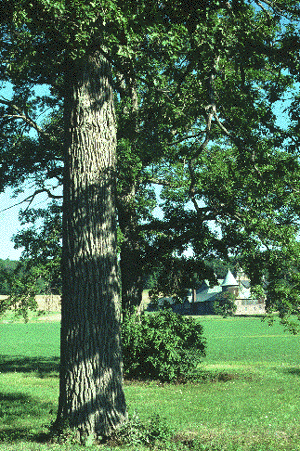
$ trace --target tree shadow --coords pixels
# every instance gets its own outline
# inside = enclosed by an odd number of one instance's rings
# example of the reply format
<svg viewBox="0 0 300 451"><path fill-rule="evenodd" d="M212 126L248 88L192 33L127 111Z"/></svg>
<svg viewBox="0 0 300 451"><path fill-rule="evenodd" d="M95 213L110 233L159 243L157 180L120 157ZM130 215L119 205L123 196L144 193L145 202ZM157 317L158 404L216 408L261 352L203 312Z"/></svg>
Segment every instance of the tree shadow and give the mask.
<svg viewBox="0 0 300 451"><path fill-rule="evenodd" d="M1 427L0 434L0 443L10 443L20 441L35 441L32 435L29 427L20 428L16 428L12 426L4 426L6 427Z"/></svg>
<svg viewBox="0 0 300 451"><path fill-rule="evenodd" d="M59 357L32 357L16 356L12 357L11 355L0 355L0 373L19 372L28 373L33 372L37 373L39 377L43 378L50 375L55 377L58 376L59 366Z"/></svg>
<svg viewBox="0 0 300 451"><path fill-rule="evenodd" d="M18 393L0 393L0 442L10 443L22 440L31 441L40 441L42 435L36 433L34 424L36 420L45 417L49 420L49 416L54 408L53 402L42 402L39 400L25 394L17 392Z"/></svg>
<svg viewBox="0 0 300 451"><path fill-rule="evenodd" d="M292 375L300 377L300 368L298 367L292 367L288 368L285 368L280 371L283 372L283 373Z"/></svg>

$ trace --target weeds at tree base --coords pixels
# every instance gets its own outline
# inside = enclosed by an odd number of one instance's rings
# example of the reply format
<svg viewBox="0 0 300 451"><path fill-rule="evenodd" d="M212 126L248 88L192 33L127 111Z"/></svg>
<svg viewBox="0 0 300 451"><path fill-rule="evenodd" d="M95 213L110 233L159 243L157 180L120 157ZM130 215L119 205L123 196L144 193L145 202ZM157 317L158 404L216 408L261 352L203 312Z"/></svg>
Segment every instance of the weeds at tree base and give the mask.
<svg viewBox="0 0 300 451"><path fill-rule="evenodd" d="M53 444L89 447L98 445L104 451L107 447L112 448L122 447L127 445L134 446L141 445L145 447L149 447L153 449L154 445L158 446L163 443L170 441L174 433L167 424L167 420L158 415L154 415L147 420L142 422L139 418L137 414L134 414L109 437L81 437L77 431L72 429L66 424L57 426L54 422L50 427L50 433L44 435L44 439Z"/></svg>
<svg viewBox="0 0 300 451"><path fill-rule="evenodd" d="M140 445L152 446L156 443L165 443L170 440L174 433L170 428L166 420L159 415L154 415L147 421L142 422L136 413L129 417L128 420L121 426L118 429L113 435L108 442L108 445L133 445L131 446Z"/></svg>

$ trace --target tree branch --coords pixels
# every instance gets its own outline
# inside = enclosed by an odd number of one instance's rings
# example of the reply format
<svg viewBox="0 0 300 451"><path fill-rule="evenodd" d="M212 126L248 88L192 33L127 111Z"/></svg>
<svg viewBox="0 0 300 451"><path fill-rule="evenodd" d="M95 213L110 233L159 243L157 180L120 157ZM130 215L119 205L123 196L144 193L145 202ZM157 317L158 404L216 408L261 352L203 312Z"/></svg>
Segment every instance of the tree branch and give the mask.
<svg viewBox="0 0 300 451"><path fill-rule="evenodd" d="M38 126L38 124L25 113L23 112L21 108L16 105L12 102L2 97L0 97L0 103L9 107L17 113L18 114L5 114L1 117L8 117L12 119L20 119L24 121L25 123L37 131L39 134L47 137L51 137L51 134L45 132L42 128Z"/></svg>
<svg viewBox="0 0 300 451"><path fill-rule="evenodd" d="M49 198L56 199L62 199L63 196L58 195L54 195L50 190L46 188L42 188L42 189L37 190L32 194L21 201L14 204L4 209L0 210L0 213L7 211L17 206L25 203L28 202L28 204L26 208L27 211L33 201L36 196L44 192L45 192L48 194Z"/></svg>
<svg viewBox="0 0 300 451"><path fill-rule="evenodd" d="M279 13L284 16L285 16L286 13L292 14L299 17L300 16L300 12L299 9L295 9L289 8L285 3L283 9L276 1L262 0L255 0L255 3L263 9L265 10L263 7L262 3L265 3L268 7L274 11L274 12Z"/></svg>

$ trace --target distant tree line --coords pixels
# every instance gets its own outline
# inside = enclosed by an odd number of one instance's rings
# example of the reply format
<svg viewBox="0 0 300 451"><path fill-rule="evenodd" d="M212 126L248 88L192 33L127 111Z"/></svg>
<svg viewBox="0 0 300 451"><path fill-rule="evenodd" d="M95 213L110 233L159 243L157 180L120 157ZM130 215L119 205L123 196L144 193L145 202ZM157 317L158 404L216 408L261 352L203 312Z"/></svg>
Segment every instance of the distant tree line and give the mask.
<svg viewBox="0 0 300 451"><path fill-rule="evenodd" d="M9 279L18 267L18 262L7 259L6 260L0 259L0 294L3 295L9 295L10 293L10 288Z"/></svg>
<svg viewBox="0 0 300 451"><path fill-rule="evenodd" d="M25 275L28 271L27 262L7 259L0 259L0 295L10 295L12 291L12 286L18 284L20 288L24 282ZM143 288L149 290L153 289L157 286L159 281L168 277L168 268L162 264L159 268L155 267L143 275ZM56 294L60 294L60 282L59 277L55 282L52 278L50 283L45 279L44 274L40 275L36 271L35 288L35 294L39 295L49 293ZM205 263L208 267L212 269L215 275L216 279L221 279L225 277L229 268L234 274L236 266L236 260L224 261L216 258ZM194 288L198 288L201 284L203 280L202 273L191 274L188 269L185 278L181 278L182 289L189 288L190 284ZM31 268L31 273L34 273L34 267Z"/></svg>

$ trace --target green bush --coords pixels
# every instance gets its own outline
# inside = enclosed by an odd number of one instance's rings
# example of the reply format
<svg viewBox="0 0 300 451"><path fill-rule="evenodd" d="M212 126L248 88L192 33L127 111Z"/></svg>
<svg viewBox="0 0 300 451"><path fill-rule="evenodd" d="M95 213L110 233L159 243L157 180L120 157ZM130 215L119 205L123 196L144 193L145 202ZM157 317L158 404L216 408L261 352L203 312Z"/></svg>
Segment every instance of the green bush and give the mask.
<svg viewBox="0 0 300 451"><path fill-rule="evenodd" d="M189 378L200 362L205 353L205 341L202 335L202 326L193 319L176 314L170 308L153 313L143 313L140 315L129 315L124 318L122 330L124 370L124 374L126 378L135 379L157 379L163 381L183 381Z"/></svg>
<svg viewBox="0 0 300 451"><path fill-rule="evenodd" d="M231 293L222 293L220 297L214 303L214 310L217 315L221 315L225 318L229 316L234 316L235 313L237 309L237 306L235 302L235 296Z"/></svg>

